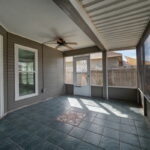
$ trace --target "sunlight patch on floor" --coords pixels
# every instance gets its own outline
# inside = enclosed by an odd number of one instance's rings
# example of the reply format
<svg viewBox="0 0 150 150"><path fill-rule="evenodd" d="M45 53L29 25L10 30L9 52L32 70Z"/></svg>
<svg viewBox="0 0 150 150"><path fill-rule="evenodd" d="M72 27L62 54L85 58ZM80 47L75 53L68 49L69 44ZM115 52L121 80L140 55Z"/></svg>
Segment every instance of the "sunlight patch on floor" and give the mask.
<svg viewBox="0 0 150 150"><path fill-rule="evenodd" d="M76 98L68 98L69 103L71 107L75 107L83 109L81 108L83 108Z"/></svg>
<svg viewBox="0 0 150 150"><path fill-rule="evenodd" d="M81 100L83 104L95 107L100 107L96 102L86 99L80 98L80 100Z"/></svg>
<svg viewBox="0 0 150 150"><path fill-rule="evenodd" d="M127 118L130 117L126 114L125 114L118 110L118 108L114 108L112 105L104 103L101 103L99 104L106 108L109 112L119 117Z"/></svg>
<svg viewBox="0 0 150 150"><path fill-rule="evenodd" d="M133 107L129 107L130 110L134 112L139 114L143 114L143 109Z"/></svg>
<svg viewBox="0 0 150 150"><path fill-rule="evenodd" d="M108 114L109 116L110 113L104 109L99 107L95 107L87 105L85 106L89 109L88 110L95 112L106 114Z"/></svg>

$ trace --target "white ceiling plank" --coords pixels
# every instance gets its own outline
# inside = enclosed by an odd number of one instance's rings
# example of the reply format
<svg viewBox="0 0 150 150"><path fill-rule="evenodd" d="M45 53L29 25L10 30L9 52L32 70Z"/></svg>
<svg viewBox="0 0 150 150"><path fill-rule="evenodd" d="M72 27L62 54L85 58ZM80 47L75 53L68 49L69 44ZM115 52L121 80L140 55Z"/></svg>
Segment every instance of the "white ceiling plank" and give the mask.
<svg viewBox="0 0 150 150"><path fill-rule="evenodd" d="M120 26L116 26L109 28L98 28L96 29L100 32L105 32L103 33L107 32L116 31L117 32L121 30L122 32L122 30L126 30L130 28L135 28L133 27L137 28L136 27L142 28L140 27L146 26L147 22L147 19L146 21L131 23L133 24L127 24Z"/></svg>
<svg viewBox="0 0 150 150"><path fill-rule="evenodd" d="M96 0L92 1L92 0L88 3L84 4L82 3L84 2L80 2L84 5L82 6L87 10L96 6L102 5L107 3L112 0L106 0L108 1L104 0Z"/></svg>
<svg viewBox="0 0 150 150"><path fill-rule="evenodd" d="M144 7L139 9L134 9L136 10L129 11L125 13L120 13L116 15L117 14L106 17L103 17L102 19L101 15L97 17L93 18L91 16L91 20L94 22L99 21L111 21L115 19L119 19L124 17L133 16L137 14L144 13L145 12L149 12L150 10L150 6L148 5Z"/></svg>
<svg viewBox="0 0 150 150"><path fill-rule="evenodd" d="M118 41L123 39L124 40L130 38L131 39L135 39L133 38L140 39L136 37L142 35L142 33L138 33L134 34L136 33L128 35L116 36L110 36L104 37L108 40L106 41L112 40L113 41L118 40Z"/></svg>
<svg viewBox="0 0 150 150"><path fill-rule="evenodd" d="M146 0L141 1L133 0L124 0L126 1L121 1L123 2L115 5L113 5L107 8L102 9L102 8L94 12L90 13L89 12L90 17L95 17L101 15L106 15L106 16L110 14L117 13L118 13L123 10L129 9L131 8L129 7L134 8L135 5L142 5Z"/></svg>
<svg viewBox="0 0 150 150"><path fill-rule="evenodd" d="M147 16L150 16L150 7L148 11L146 10L142 12L138 13L136 13L133 15L128 16L124 17L113 18L110 20L102 20L94 22L92 22L96 25L101 24L111 24L120 22L125 21L125 22L129 20L140 18Z"/></svg>
<svg viewBox="0 0 150 150"><path fill-rule="evenodd" d="M127 40L121 40L123 41L119 40L121 41L114 41L112 42L110 47L108 48L113 48L111 49L116 48L118 48L116 47L121 48L122 46L125 47L135 46L133 45L137 44L137 40L129 40L131 41ZM109 42L111 42L110 40Z"/></svg>
<svg viewBox="0 0 150 150"><path fill-rule="evenodd" d="M120 3L123 3L119 0L107 0L100 2L94 5L92 5L89 7L85 8L87 12L87 13L91 13L98 10L102 9L106 8L105 9L111 6L112 5Z"/></svg>
<svg viewBox="0 0 150 150"><path fill-rule="evenodd" d="M117 42L118 45L120 43L118 42L128 41L128 42L132 41L136 41L140 39L136 37L138 36L134 37L136 36L131 37L130 35L130 37L126 38L128 37L116 38L107 38L107 40L110 44L110 46L112 42L113 43ZM116 44L116 46L117 46L117 45Z"/></svg>
<svg viewBox="0 0 150 150"><path fill-rule="evenodd" d="M103 36L107 39L120 38L133 37L137 37L137 35L140 35L144 32L140 31L139 32L135 32L127 33L115 34L105 35Z"/></svg>
<svg viewBox="0 0 150 150"><path fill-rule="evenodd" d="M97 25L96 26L100 25L98 26L103 27L110 26L110 27L114 25L120 25L128 23L131 23L138 20L143 19L141 20L145 19L149 19L150 16L140 15L141 16L137 16L134 18L129 18L131 19L128 18L124 20L125 19L121 19L118 21L119 20L115 21L114 21L106 23L101 23Z"/></svg>
<svg viewBox="0 0 150 150"><path fill-rule="evenodd" d="M101 35L102 34L106 34L104 35L109 34L122 33L126 32L135 31L143 31L145 28L145 24L143 24L139 26L134 26L127 28L115 30L107 31L108 30L103 31L99 31Z"/></svg>
<svg viewBox="0 0 150 150"><path fill-rule="evenodd" d="M111 46L108 48L111 49L125 47L137 47L135 46L137 43L137 39L132 41L130 40L129 42L128 40L126 41L127 40L113 42L112 43L110 42L112 41L108 41L111 43Z"/></svg>
<svg viewBox="0 0 150 150"><path fill-rule="evenodd" d="M106 11L106 9L103 13L102 10L100 10L96 13L98 14L93 15L89 14L90 17L94 19L94 17L97 17L98 15L99 19L100 19L108 17L116 16L122 14L123 14L137 10L142 9L146 7L150 7L150 1L149 0L147 1L142 1L139 3L132 5L127 6L129 7L124 7L121 9L115 9Z"/></svg>
<svg viewBox="0 0 150 150"><path fill-rule="evenodd" d="M145 16L145 17L134 20L131 20L127 22L121 22L116 24L110 25L105 25L101 26L101 25L95 27L103 29L114 27L119 27L125 25L132 24L133 23L137 23L141 21L147 21L148 22L149 21L149 17L147 16Z"/></svg>
<svg viewBox="0 0 150 150"><path fill-rule="evenodd" d="M87 7L93 5L102 1L106 1L104 0L80 0L83 6Z"/></svg>

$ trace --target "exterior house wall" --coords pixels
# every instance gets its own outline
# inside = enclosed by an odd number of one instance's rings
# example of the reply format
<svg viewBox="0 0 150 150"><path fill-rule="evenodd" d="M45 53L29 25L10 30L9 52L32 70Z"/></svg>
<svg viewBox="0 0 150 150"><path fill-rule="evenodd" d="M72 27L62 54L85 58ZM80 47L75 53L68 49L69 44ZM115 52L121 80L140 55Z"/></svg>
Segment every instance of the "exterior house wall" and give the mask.
<svg viewBox="0 0 150 150"><path fill-rule="evenodd" d="M42 46L38 43L21 37L10 33L8 33L8 111L10 111L14 109L17 109L18 107L22 107L22 106L31 104L42 100L42 92L41 94L42 86L42 52ZM15 101L15 64L14 66L15 62L14 44L18 44L20 45L29 47L34 48L38 50L38 86L39 84L38 90L39 94L38 96L25 99L17 101Z"/></svg>
<svg viewBox="0 0 150 150"><path fill-rule="evenodd" d="M102 70L102 59L92 59L90 60L91 62L90 68L91 67L90 69L93 70Z"/></svg>
<svg viewBox="0 0 150 150"><path fill-rule="evenodd" d="M15 110L19 108L39 102L43 101L51 97L62 95L64 92L64 85L63 64L63 53L52 48L43 45L34 41L9 33L0 26L0 34L2 34L4 39L4 74L5 80L4 78L5 90L5 103L4 101L5 107L5 113ZM15 100L15 61L14 48L14 44L18 44L24 46L36 49L38 50L38 96L28 98L16 101Z"/></svg>
<svg viewBox="0 0 150 150"><path fill-rule="evenodd" d="M63 65L64 67L63 60L63 56L62 52L52 49L46 46L44 46L43 50L43 54L44 78L44 98L46 98L54 96L62 95L64 92L64 76L63 74L64 70Z"/></svg>
<svg viewBox="0 0 150 150"><path fill-rule="evenodd" d="M95 70L100 69L101 71L102 67L102 59L98 58L99 59L91 59L91 70ZM120 66L119 59L119 57L109 57L108 60L108 66L111 67L116 67Z"/></svg>
<svg viewBox="0 0 150 150"><path fill-rule="evenodd" d="M113 58L108 58L108 65L110 68L113 67L118 67L119 65L119 57L111 57Z"/></svg>

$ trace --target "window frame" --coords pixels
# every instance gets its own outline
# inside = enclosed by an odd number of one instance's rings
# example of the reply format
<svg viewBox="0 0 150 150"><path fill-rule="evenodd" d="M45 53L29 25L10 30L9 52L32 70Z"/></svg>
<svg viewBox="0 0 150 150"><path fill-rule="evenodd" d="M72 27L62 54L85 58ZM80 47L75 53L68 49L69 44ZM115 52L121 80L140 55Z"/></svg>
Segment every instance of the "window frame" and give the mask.
<svg viewBox="0 0 150 150"><path fill-rule="evenodd" d="M25 46L20 45L18 44L14 44L15 54L15 101L22 100L24 99L33 97L38 95L39 94L38 89L38 50L36 49ZM34 52L35 56L35 61L34 59L35 65L35 70L33 71L32 72L36 73L35 74L35 93L29 94L22 96L19 95L19 72L23 72L24 71L19 71L19 64L18 66L19 60L19 49L22 49L26 51ZM29 71L27 72L31 72L31 71Z"/></svg>

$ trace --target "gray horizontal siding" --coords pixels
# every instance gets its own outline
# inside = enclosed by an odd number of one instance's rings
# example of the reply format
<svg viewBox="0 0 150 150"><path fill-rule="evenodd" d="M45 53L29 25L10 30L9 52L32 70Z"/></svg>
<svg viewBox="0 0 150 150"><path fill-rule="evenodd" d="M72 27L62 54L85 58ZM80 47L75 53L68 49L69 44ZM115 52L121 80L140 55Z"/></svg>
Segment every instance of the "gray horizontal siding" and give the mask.
<svg viewBox="0 0 150 150"><path fill-rule="evenodd" d="M63 54L60 52L51 48L44 46L43 51L42 49L42 45L38 43L10 33L8 33L8 58L7 62L8 70L7 69L8 76L7 81L8 79L8 111L13 111L11 110L17 109L26 105L29 105L38 102L42 101L50 97L57 96L63 94L64 87L63 78L63 73L62 75L63 69ZM39 95L37 96L18 101L15 101L15 84L14 59L14 45L15 43L21 45L37 49L38 51L38 72L39 72L38 76L39 88L38 86ZM45 89L43 94L42 89ZM44 71L44 75L43 77L43 73Z"/></svg>
<svg viewBox="0 0 150 150"><path fill-rule="evenodd" d="M45 98L48 97L55 96L63 94L64 90L64 84L63 67L63 54L59 51L52 49L46 46L44 46L43 53L43 57L44 75L44 84Z"/></svg>

